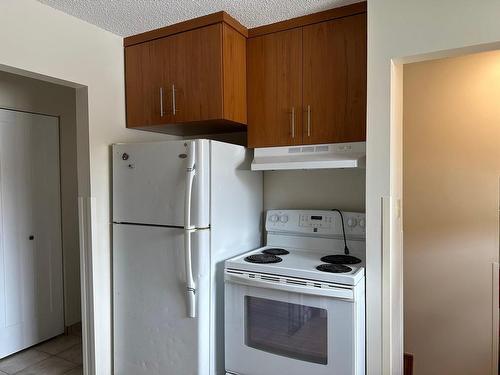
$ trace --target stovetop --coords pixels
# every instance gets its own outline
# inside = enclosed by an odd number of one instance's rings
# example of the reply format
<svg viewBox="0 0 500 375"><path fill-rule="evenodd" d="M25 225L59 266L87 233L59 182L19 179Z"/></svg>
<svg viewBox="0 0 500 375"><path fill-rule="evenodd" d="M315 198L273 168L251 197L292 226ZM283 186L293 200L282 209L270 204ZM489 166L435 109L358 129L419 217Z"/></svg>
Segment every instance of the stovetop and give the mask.
<svg viewBox="0 0 500 375"><path fill-rule="evenodd" d="M356 285L364 276L364 262L354 264L332 265L322 260L329 259L324 257L331 255L343 255L343 252L337 252L329 250L311 250L286 247L269 246L265 246L225 261L225 265L226 269L230 269L244 271L291 277L329 282L347 285ZM269 249L283 248L288 254L279 255L277 250L269 251Z"/></svg>

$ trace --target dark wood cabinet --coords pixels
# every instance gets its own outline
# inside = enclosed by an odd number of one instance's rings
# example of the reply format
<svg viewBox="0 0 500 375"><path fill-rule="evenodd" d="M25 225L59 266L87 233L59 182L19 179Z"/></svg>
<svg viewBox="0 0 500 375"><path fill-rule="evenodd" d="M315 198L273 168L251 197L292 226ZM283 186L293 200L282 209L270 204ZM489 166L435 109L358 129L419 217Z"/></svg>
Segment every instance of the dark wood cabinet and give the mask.
<svg viewBox="0 0 500 375"><path fill-rule="evenodd" d="M168 86L170 103L169 110L177 123L223 119L222 99L223 95L222 82L222 74L223 62L221 56L222 47L221 24L216 24L175 35L170 38L172 46L171 60L169 66L172 71L170 79L164 86Z"/></svg>
<svg viewBox="0 0 500 375"><path fill-rule="evenodd" d="M366 14L361 14L303 27L303 102L306 124L304 125L303 144L332 143L365 141L366 135Z"/></svg>
<svg viewBox="0 0 500 375"><path fill-rule="evenodd" d="M272 25L250 30L250 37L247 42L248 128L249 147L263 147L305 144L334 143L364 141L366 136L366 3L359 3L351 6L336 9Z"/></svg>
<svg viewBox="0 0 500 375"><path fill-rule="evenodd" d="M263 147L364 141L366 137L366 34L366 3L355 4L248 30L224 12L220 12L156 30L125 38L125 80L127 127L183 135L248 130L248 143L250 147Z"/></svg>
<svg viewBox="0 0 500 375"><path fill-rule="evenodd" d="M126 106L127 114L127 126L131 127L142 126L147 126L160 122L159 115L160 111L159 92L161 84L161 72L157 68L154 43L145 43L132 46L125 50L125 63L127 67L125 74Z"/></svg>
<svg viewBox="0 0 500 375"><path fill-rule="evenodd" d="M248 115L248 141L249 147L281 146L286 145L301 144L302 138L302 32L300 28L270 34L249 39L247 43L247 73L249 110Z"/></svg>
<svg viewBox="0 0 500 375"><path fill-rule="evenodd" d="M155 31L125 39L125 70L127 127L184 135L239 130L245 129L247 120L246 101L246 39L244 28L235 29L224 12L191 21L179 29L177 25L171 26L159 31ZM170 35L157 38L158 33Z"/></svg>
<svg viewBox="0 0 500 375"><path fill-rule="evenodd" d="M172 55L174 51L172 41L168 38L164 38L142 44L146 45L151 44L152 54L152 63L153 79L149 87L149 92L153 97L152 104L149 108L153 111L152 122L148 125L166 124L173 123L175 120L172 112L171 99L171 91L168 86L174 74L172 67ZM138 124L133 127L140 127L145 125ZM127 121L129 111L127 106Z"/></svg>

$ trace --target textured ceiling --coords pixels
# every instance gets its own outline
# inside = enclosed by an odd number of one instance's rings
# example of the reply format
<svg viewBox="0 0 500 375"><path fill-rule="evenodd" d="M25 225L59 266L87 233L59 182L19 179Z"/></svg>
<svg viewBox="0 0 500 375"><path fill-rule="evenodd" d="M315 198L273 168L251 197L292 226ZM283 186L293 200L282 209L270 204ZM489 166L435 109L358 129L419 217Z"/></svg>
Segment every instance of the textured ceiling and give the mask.
<svg viewBox="0 0 500 375"><path fill-rule="evenodd" d="M37 0L43 3L121 36L129 36L204 15L223 10L227 12L248 28L264 25L336 7L358 2L360 0Z"/></svg>

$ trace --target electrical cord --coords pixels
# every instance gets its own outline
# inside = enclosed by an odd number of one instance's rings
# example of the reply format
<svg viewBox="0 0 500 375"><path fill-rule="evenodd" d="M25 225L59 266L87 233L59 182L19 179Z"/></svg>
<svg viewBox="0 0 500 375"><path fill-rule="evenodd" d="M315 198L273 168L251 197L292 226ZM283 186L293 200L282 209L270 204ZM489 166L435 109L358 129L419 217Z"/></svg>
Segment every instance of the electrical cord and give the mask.
<svg viewBox="0 0 500 375"><path fill-rule="evenodd" d="M349 249L347 245L345 229L344 222L343 213L338 209L331 209L331 211L334 211L339 213L341 219L343 235L344 243L345 246L344 251L345 255L349 255Z"/></svg>

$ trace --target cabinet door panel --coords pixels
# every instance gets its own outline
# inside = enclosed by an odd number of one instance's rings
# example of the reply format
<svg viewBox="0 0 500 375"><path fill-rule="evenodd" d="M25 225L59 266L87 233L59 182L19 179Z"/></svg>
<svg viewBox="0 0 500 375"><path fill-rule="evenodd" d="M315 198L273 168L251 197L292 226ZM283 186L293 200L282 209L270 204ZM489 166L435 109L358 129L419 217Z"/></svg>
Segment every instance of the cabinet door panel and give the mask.
<svg viewBox="0 0 500 375"><path fill-rule="evenodd" d="M302 143L302 29L298 28L249 39L247 43L247 76L248 98L248 141L250 147L282 146Z"/></svg>
<svg viewBox="0 0 500 375"><path fill-rule="evenodd" d="M215 24L175 35L167 39L172 39L172 50L170 62L171 74L171 84L176 86L174 93L170 85L170 96L172 108L172 113L174 113L173 105L175 101L174 122L187 122L218 119L223 118L222 107L222 24Z"/></svg>
<svg viewBox="0 0 500 375"><path fill-rule="evenodd" d="M161 74L160 65L158 62L158 57L154 42L149 42L127 47L125 50L125 74L127 127L137 127L151 125L160 123L160 100Z"/></svg>
<svg viewBox="0 0 500 375"><path fill-rule="evenodd" d="M224 85L223 92L223 100L224 118L238 123L247 124L246 61L246 49L247 39L242 35L227 24L223 24L223 81Z"/></svg>
<svg viewBox="0 0 500 375"><path fill-rule="evenodd" d="M174 123L174 118L172 108L172 69L172 54L174 53L173 42L172 38L162 38L152 42L152 55L154 59L154 66L153 68L155 80L152 84L151 87L153 98L152 104L153 116L153 125Z"/></svg>
<svg viewBox="0 0 500 375"><path fill-rule="evenodd" d="M303 27L303 103L305 111L304 122L304 144L365 141L366 137L366 13ZM310 107L309 117L307 111Z"/></svg>

